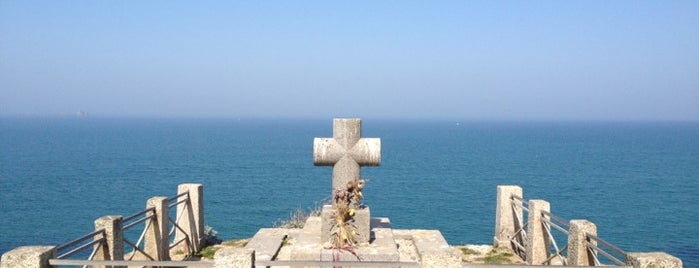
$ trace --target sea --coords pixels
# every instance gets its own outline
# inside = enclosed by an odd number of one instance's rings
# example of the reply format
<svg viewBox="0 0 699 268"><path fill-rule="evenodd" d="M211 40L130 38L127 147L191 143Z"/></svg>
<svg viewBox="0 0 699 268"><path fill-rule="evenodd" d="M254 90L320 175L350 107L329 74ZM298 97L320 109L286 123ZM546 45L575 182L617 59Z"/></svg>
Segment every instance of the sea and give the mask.
<svg viewBox="0 0 699 268"><path fill-rule="evenodd" d="M362 177L368 181L363 196L373 216L388 217L395 229L439 229L450 244L493 244L497 185L520 185L526 199L542 199L550 202L552 213L564 219L585 219L597 224L599 237L628 252L663 251L683 259L684 267L699 267L699 122L579 121L510 121L373 119L364 118L362 136L382 138L381 166L362 168ZM94 219L107 215L130 215L145 209L147 199L156 196L175 196L178 184L192 182L204 184L205 223L216 230L220 239L250 238L259 228L275 226L299 209L310 211L330 198L332 167L313 165L313 138L332 136L332 119L182 118L1 117L0 125L0 253L24 245L60 245L94 230Z"/></svg>

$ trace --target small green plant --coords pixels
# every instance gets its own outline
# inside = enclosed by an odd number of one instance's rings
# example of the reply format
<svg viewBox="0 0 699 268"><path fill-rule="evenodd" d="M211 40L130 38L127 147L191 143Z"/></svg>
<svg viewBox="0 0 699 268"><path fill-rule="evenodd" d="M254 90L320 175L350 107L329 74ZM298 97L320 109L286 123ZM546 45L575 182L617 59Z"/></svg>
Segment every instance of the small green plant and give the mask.
<svg viewBox="0 0 699 268"><path fill-rule="evenodd" d="M312 216L320 216L322 207L324 203L316 202L314 206L309 208L305 210L299 208L289 214L289 218L284 220L279 219L273 223L273 226L277 228L303 228L307 219Z"/></svg>
<svg viewBox="0 0 699 268"><path fill-rule="evenodd" d="M236 240L231 240L220 243L224 246L229 246L238 248L242 248L246 246L249 241L249 239L240 239Z"/></svg>
<svg viewBox="0 0 699 268"><path fill-rule="evenodd" d="M220 247L213 246L210 246L203 248L197 255L203 258L212 259L213 259L216 252L219 248Z"/></svg>
<svg viewBox="0 0 699 268"><path fill-rule="evenodd" d="M478 252L472 249L463 247L464 248L460 248L460 249L464 255L472 255L479 254Z"/></svg>
<svg viewBox="0 0 699 268"><path fill-rule="evenodd" d="M509 258L513 256L513 255L509 253L503 253L499 254L493 254L486 256L483 260L485 264L507 264L511 263L511 259Z"/></svg>

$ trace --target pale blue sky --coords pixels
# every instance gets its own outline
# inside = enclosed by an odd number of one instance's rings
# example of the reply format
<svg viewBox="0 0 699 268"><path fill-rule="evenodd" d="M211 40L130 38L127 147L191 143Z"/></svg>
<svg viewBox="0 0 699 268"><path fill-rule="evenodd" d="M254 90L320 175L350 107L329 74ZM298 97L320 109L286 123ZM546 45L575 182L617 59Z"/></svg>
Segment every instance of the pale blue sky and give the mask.
<svg viewBox="0 0 699 268"><path fill-rule="evenodd" d="M452 1L136 1L0 1L0 115L63 115L86 111L95 116L142 116L313 117L350 116L398 118L581 120L699 120L699 1Z"/></svg>

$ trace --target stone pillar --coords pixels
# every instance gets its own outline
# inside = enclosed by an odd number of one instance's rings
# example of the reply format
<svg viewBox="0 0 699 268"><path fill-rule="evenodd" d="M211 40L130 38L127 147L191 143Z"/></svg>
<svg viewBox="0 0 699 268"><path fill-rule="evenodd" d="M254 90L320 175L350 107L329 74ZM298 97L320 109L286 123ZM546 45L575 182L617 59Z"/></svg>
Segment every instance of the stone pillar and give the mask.
<svg viewBox="0 0 699 268"><path fill-rule="evenodd" d="M113 216L104 216L98 219L94 222L95 230L105 229L104 230L106 241L103 245L98 244L94 247L102 247L96 253L94 259L97 260L124 260L123 224L122 216L115 215ZM94 238L97 240L103 238L98 235ZM115 266L112 268L123 267L121 266ZM97 267L108 267L106 266L94 266Z"/></svg>
<svg viewBox="0 0 699 268"><path fill-rule="evenodd" d="M154 213L153 218L147 222L147 230L144 239L144 251L153 258L160 261L166 261L170 260L169 251L169 210L167 197L152 197L147 202L146 208L154 208Z"/></svg>
<svg viewBox="0 0 699 268"><path fill-rule="evenodd" d="M570 224L568 239L568 246L567 265L574 266L594 266L595 264L594 260L595 258L593 251L589 250L586 242L590 241L585 234L591 234L597 236L597 229L595 224L586 220L572 220L568 223ZM592 243L596 245L597 242L593 240Z"/></svg>
<svg viewBox="0 0 699 268"><path fill-rule="evenodd" d="M516 227L522 220L522 208L513 208L511 196L516 196L523 197L523 192L521 187L512 185L499 185L497 188L497 200L495 224L495 228L494 245L497 246L510 248L514 250L510 241L513 237L516 231Z"/></svg>
<svg viewBox="0 0 699 268"><path fill-rule="evenodd" d="M542 211L550 212L550 205L547 201L541 200L529 200L528 207L529 211L528 218L527 239L526 252L526 260L527 264L540 265L550 257L550 238L543 224L542 217L543 219Z"/></svg>
<svg viewBox="0 0 699 268"><path fill-rule="evenodd" d="M4 253L0 259L0 268L47 268L51 267L49 264L49 259L53 259L56 255L56 251L54 246L23 246Z"/></svg>
<svg viewBox="0 0 699 268"><path fill-rule="evenodd" d="M215 268L250 268L254 267L255 259L255 252L253 249L243 248L230 248L224 247L219 250L215 253L214 258Z"/></svg>
<svg viewBox="0 0 699 268"><path fill-rule="evenodd" d="M189 192L189 201L177 206L177 214L176 219L180 219L177 224L188 233L194 252L198 252L204 244L204 218L203 195L203 188L202 184L189 183L185 184L180 184L178 187L178 195ZM185 237L178 229L175 236L175 241L179 241ZM178 201L188 197L184 196L178 199Z"/></svg>
<svg viewBox="0 0 699 268"><path fill-rule="evenodd" d="M634 267L635 268L682 268L683 266L682 260L678 258L668 254L664 252L656 252L642 253L637 252L633 253L628 253L627 256L626 264Z"/></svg>

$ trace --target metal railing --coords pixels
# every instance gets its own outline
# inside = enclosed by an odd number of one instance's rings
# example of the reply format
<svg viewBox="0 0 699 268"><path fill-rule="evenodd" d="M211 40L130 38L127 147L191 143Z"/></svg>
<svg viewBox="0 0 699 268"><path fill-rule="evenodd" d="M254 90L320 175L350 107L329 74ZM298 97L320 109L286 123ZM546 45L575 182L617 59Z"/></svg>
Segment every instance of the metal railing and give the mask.
<svg viewBox="0 0 699 268"><path fill-rule="evenodd" d="M187 214L183 212L186 210L191 211L191 204L189 192L187 191L167 199L169 209L176 208L173 210L177 211L177 207L181 205L185 207L181 209L182 213L173 217L168 217L168 222L169 230L168 234L170 242L168 250L172 250L182 243L185 243L186 250L186 256L189 257L195 254L192 240L190 234L186 231L179 225L180 221L185 214ZM177 241L177 235L178 231L183 237ZM173 218L177 218L174 221Z"/></svg>
<svg viewBox="0 0 699 268"><path fill-rule="evenodd" d="M98 260L94 259L99 250L108 250L106 229L100 229L56 247L57 257L49 260L49 265L61 265L89 267L97 265L152 266L183 267L191 266L214 267L213 262L187 261L166 261L158 260L145 251L146 235L151 228L155 228L154 224L156 220L156 208L151 207L121 219L123 226L121 230L124 250L124 260ZM180 221L185 213L181 213L173 217L166 215L168 222L168 250L172 250L180 244L185 243L187 249L185 259L195 254L190 234L180 226ZM185 192L167 199L169 209L180 205L185 206L181 211L192 210L189 192ZM68 259L89 248L93 248L87 259ZM140 224L144 224L143 230L138 233L131 235L125 234L131 230L135 230ZM138 239L134 242L126 237L134 237L138 234ZM174 241L178 233L182 235L181 239ZM190 217L185 217L185 220L190 220Z"/></svg>
<svg viewBox="0 0 699 268"><path fill-rule="evenodd" d="M56 253L57 255L56 259L61 260L69 258L91 247L92 247L92 251L89 256L87 260L93 260L98 250L103 249L106 245L106 232L103 228L95 231L75 239L60 246L56 247Z"/></svg>
<svg viewBox="0 0 699 268"><path fill-rule="evenodd" d="M586 233L586 242L588 250L592 252L594 257L595 265L597 266L601 266L604 264L601 264L597 253L601 254L617 265L626 265L627 256L626 252L622 250L608 242L592 234ZM615 256L609 252L598 246L601 245L619 255ZM597 242L596 244L591 242ZM623 261L619 259L620 257Z"/></svg>
<svg viewBox="0 0 699 268"><path fill-rule="evenodd" d="M561 247L558 245L558 241L567 241L570 234L570 222L548 211L542 211L541 220L548 239L550 255L541 265L567 265L568 245L567 243ZM528 219L530 211L528 201L517 195L510 196L513 214L515 215L514 228L514 234L511 238L512 250L523 260L527 261L527 255L526 251L528 240L527 230L529 226ZM589 254L593 257L595 266L608 266L611 264L603 262L608 259L614 266L626 266L627 253L608 242L590 233L585 233L586 237L586 246ZM606 258L601 260L598 256L600 254ZM559 263L553 263L554 259L558 259ZM556 239L555 234L563 236ZM557 232L553 232L554 228Z"/></svg>
<svg viewBox="0 0 699 268"><path fill-rule="evenodd" d="M553 234L552 227L561 233L565 234L565 239L561 240L566 242L568 238L570 225L567 221L551 213L546 211L542 211L542 222L550 243L552 247L549 249L551 252L550 257L542 263L552 265L551 261L557 257L558 257L561 265L567 265L567 252L568 246L567 244L562 248L559 249L556 238ZM566 256L562 255L563 252L565 252ZM561 227L565 225L565 228Z"/></svg>
<svg viewBox="0 0 699 268"><path fill-rule="evenodd" d="M528 202L519 196L512 195L511 198L513 214L515 214L515 233L510 239L511 244L513 245L512 249L518 256L524 260L526 260L527 231L528 224L524 216L524 212L526 212L528 217L529 208L528 210ZM522 215L519 215L519 208L523 211Z"/></svg>
<svg viewBox="0 0 699 268"><path fill-rule="evenodd" d="M124 259L133 260L137 252L141 254L145 257L151 260L156 260L151 256L145 252L141 245L144 241L145 236L148 229L153 227L152 223L155 216L155 208L151 207L123 219L124 226L122 229L124 236L123 240L125 251L128 244L132 249L129 257ZM126 232L137 225L145 222L145 226L142 231L136 243L134 243L127 239Z"/></svg>

